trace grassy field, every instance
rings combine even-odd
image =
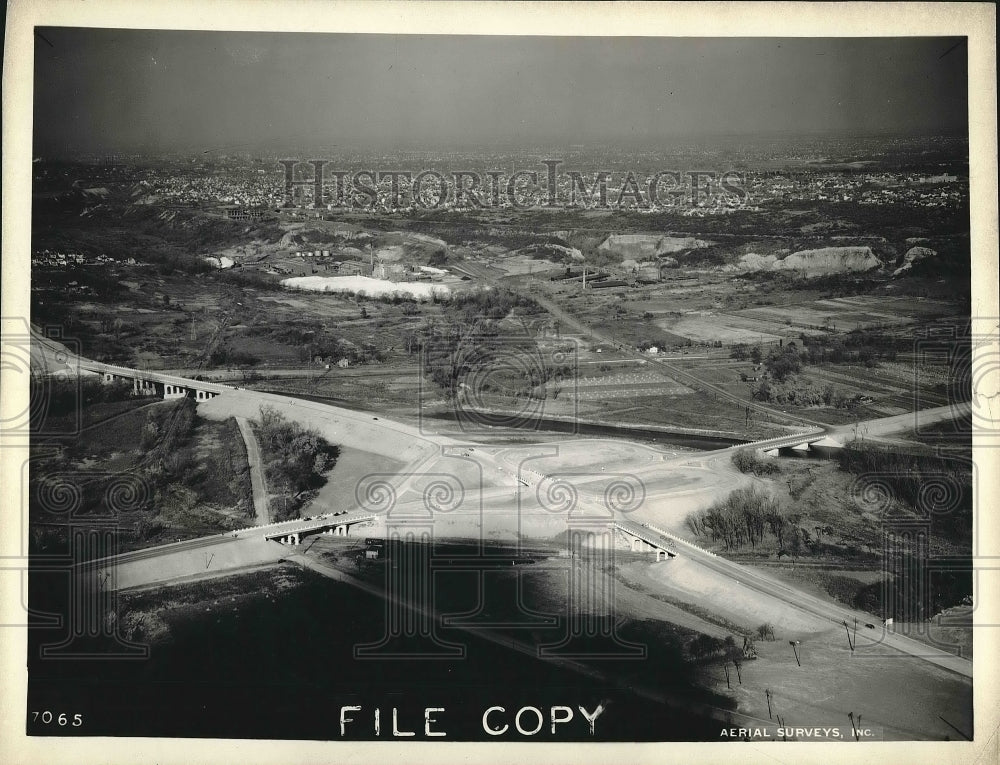
[[[802,348],[804,335],[826,344],[838,342],[859,328],[891,339],[895,349],[891,360],[881,359],[869,364],[851,360],[807,364],[783,384],[770,380],[775,402],[783,410],[834,425],[950,403],[946,390],[954,371],[943,356],[919,352],[927,328],[960,323],[967,308],[955,301],[889,294],[870,294],[873,285],[856,285],[865,294],[837,296],[832,290],[785,284],[783,288],[718,273],[698,273],[681,286],[672,283],[587,293],[577,284],[562,284],[545,292],[579,319],[630,348],[658,345],[659,356],[740,398],[768,401],[757,394],[765,371],[751,360],[738,361],[732,358],[735,344],[759,348],[764,355],[791,342]],[[668,384],[655,391],[660,404],[672,411],[687,407],[683,392]],[[580,398],[587,398],[587,389],[624,382],[615,370],[602,369],[603,374],[589,374]],[[710,403],[699,411],[726,419],[725,407]],[[632,381],[612,396],[641,395]],[[642,405],[642,416],[655,417],[653,405]],[[823,404],[824,392],[826,400],[845,402],[835,406]],[[756,302],[767,306],[746,307]]]

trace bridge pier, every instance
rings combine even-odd
[[[138,378],[134,378],[133,383],[133,391],[135,395],[151,396],[157,394],[157,385],[151,380]]]
[[[376,519],[374,514],[366,515],[358,513],[332,519],[328,515],[270,524],[261,527],[264,539],[274,541],[284,545],[299,545],[303,537],[312,534],[320,534],[328,536],[348,536],[351,526],[369,524]]]
[[[166,383],[164,386],[164,399],[182,398],[187,396],[188,390],[182,386]]]
[[[622,538],[632,552],[653,553],[656,557],[657,561],[669,559],[674,554],[664,548],[647,540],[628,530],[624,529],[619,526],[617,529]]]
[[[197,386],[197,381],[192,381],[191,385],[184,385],[173,382],[159,382],[151,376],[157,374],[146,371],[137,371],[133,374],[124,374],[113,371],[103,371],[101,378],[103,382],[109,384],[119,380],[131,381],[134,395],[157,395],[161,393],[164,399],[191,397],[200,402],[210,400],[218,395],[217,391],[203,389]]]

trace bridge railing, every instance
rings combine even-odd
[[[151,380],[157,382],[218,393],[235,390],[232,386],[222,384],[209,381],[205,381],[165,374],[152,370],[141,370],[123,367],[80,358],[79,363],[80,367],[87,370],[126,377],[133,379]]]
[[[617,520],[612,522],[612,526],[649,544],[669,551],[673,551],[674,547],[663,542],[674,542],[673,538],[664,534],[656,533],[662,538],[658,539],[645,531],[650,528],[646,525],[623,522]]]
[[[813,431],[805,433],[785,436],[771,437],[748,442],[730,448],[734,449],[753,448],[764,448],[788,442],[795,443],[807,442],[813,440],[820,440],[827,435],[825,431]]]
[[[706,554],[714,557],[718,557],[716,554],[696,544],[674,534],[669,533],[650,524],[644,524],[646,528],[648,528],[664,537],[679,543],[698,550]]]
[[[230,533],[242,533],[260,531],[265,531],[265,537],[268,529],[273,529],[277,533],[287,533],[291,530],[302,531],[307,531],[320,528],[345,524],[353,524],[376,519],[376,514],[354,515],[349,513],[338,516],[334,515],[321,516],[315,519],[296,519],[269,523],[241,528]]]

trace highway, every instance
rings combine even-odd
[[[674,535],[658,530],[659,534],[676,543],[681,542],[683,554],[687,557],[697,560],[699,564],[727,576],[737,583],[768,596],[777,598],[807,613],[839,625],[845,622],[853,626],[855,618],[862,625],[874,621],[872,615],[840,606],[832,602],[818,598],[778,580],[761,571],[736,563],[701,549]],[[972,662],[948,652],[891,632],[879,625],[874,632],[867,630],[858,632],[858,655],[864,655],[862,645],[874,646],[879,644],[891,647],[901,652],[924,660],[966,677],[972,678]]]
[[[857,618],[863,623],[873,617],[814,597],[767,575],[702,550],[679,537],[656,530],[674,543],[671,547],[709,569],[727,576],[740,584],[836,624]],[[263,537],[311,531],[317,528],[372,519],[374,515],[355,512],[337,516],[329,515],[261,526],[149,548],[84,564],[88,570],[115,565],[120,566],[142,562],[147,564],[160,557],[202,552],[214,547],[231,551],[242,541],[255,540],[263,541]],[[821,427],[805,436],[798,434],[757,442],[758,448],[775,448],[794,445],[806,439],[827,436],[847,437],[858,431],[881,434],[914,427],[914,414],[910,413],[837,428]],[[971,662],[890,632],[880,633],[874,637],[864,636],[871,643],[880,643],[971,678]],[[324,405],[300,402],[319,416],[354,419],[381,431],[414,437],[427,444],[471,447],[453,439],[430,438],[415,428],[380,418],[374,424],[371,417]],[[397,489],[398,496],[431,465],[441,453],[436,449],[417,451],[403,481]],[[968,404],[923,411],[918,417],[923,424],[959,417],[968,411]],[[678,457],[689,463],[708,464],[740,447]],[[250,391],[232,391],[228,395],[268,400],[276,397]],[[598,503],[597,497],[581,491],[580,502],[584,504]],[[480,457],[499,469],[501,461],[484,452]],[[619,522],[626,524],[637,519],[640,514],[632,513],[628,519],[618,514]],[[287,557],[287,549],[275,546],[276,558]],[[508,473],[504,478],[516,487],[516,478]],[[257,561],[261,556],[261,547],[257,543],[254,554]],[[177,378],[179,385],[191,384],[187,379]],[[495,487],[491,492],[508,491],[507,487]],[[538,473],[532,483],[546,477]],[[117,368],[125,375],[135,371]],[[239,564],[243,560],[237,555],[232,559]]]

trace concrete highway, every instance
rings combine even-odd
[[[497,474],[480,491],[500,497],[524,484],[513,470],[509,448],[502,455],[450,438],[430,436],[411,426],[314,402],[298,401],[252,391],[225,389],[213,400],[198,405],[209,406],[229,400],[241,400],[253,408],[276,401],[308,411],[308,421],[331,420],[337,433],[366,447],[397,456],[402,448],[408,455],[403,476],[396,489],[399,498],[426,473],[432,473],[446,446],[476,452],[479,461],[494,468]],[[258,527],[150,548],[87,564],[87,570],[103,572],[113,565],[117,571],[117,587],[126,588],[281,560],[295,549],[265,540],[264,529]],[[871,620],[872,616],[850,610],[800,591],[763,573],[693,547],[679,537],[667,534],[680,554],[761,593],[833,623]],[[912,413],[836,428],[822,427],[805,435],[784,436],[755,444],[761,448],[791,446],[813,437],[852,437],[856,431],[873,435],[911,429],[915,421]],[[971,678],[971,662],[882,629],[877,634],[864,636],[867,643],[880,643]],[[685,454],[657,465],[654,459],[645,468],[646,472],[671,472],[671,463],[708,466],[732,453],[734,447],[710,452]],[[922,424],[960,417],[969,411],[967,405],[929,410],[918,415]],[[290,533],[316,524],[308,518],[283,524],[272,524],[265,528]],[[365,515],[353,513],[330,518],[331,523],[348,523]],[[584,491],[580,495],[580,503],[596,503],[599,498]],[[527,477],[531,486],[546,478],[544,472]],[[642,522],[641,512],[621,520]],[[538,444],[527,450],[538,453]],[[180,377],[178,384],[190,383]]]
[[[687,557],[697,560],[700,565],[723,574],[738,584],[783,601],[807,613],[839,625],[845,622],[853,626],[855,618],[860,625],[877,621],[871,614],[852,610],[832,602],[818,598],[778,580],[764,572],[733,562],[689,544],[683,538],[664,532],[657,532],[673,542],[681,545],[674,548]],[[879,644],[893,648],[905,654],[922,659],[966,677],[972,678],[972,662],[948,652],[892,632],[892,630],[877,623],[875,631],[863,627],[858,632],[858,656],[864,656],[864,646],[873,647]]]

